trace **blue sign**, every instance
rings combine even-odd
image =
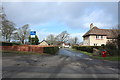
[[[30,35],[36,35],[36,31],[32,31],[31,30]]]

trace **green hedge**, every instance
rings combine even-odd
[[[58,47],[44,47],[44,53],[53,54],[53,55],[57,53],[59,49]]]
[[[93,53],[93,48],[101,49],[100,48],[102,47],[100,46],[73,46],[71,47],[77,50],[85,51],[88,52]]]
[[[3,46],[11,46],[16,45],[20,45],[20,43],[16,43],[10,42],[0,42],[0,45]]]
[[[105,47],[105,48],[108,52],[109,54],[113,56],[113,55],[120,55],[119,53],[120,51],[120,49],[118,49],[115,43],[107,43]]]

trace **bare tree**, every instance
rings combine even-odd
[[[55,36],[52,34],[51,34],[47,36],[47,39],[46,39],[49,44],[52,45],[56,43]]]
[[[106,46],[106,50],[107,48],[108,50],[111,54],[112,55],[120,55],[119,52],[120,54],[120,26],[116,26],[118,27],[114,27],[112,31],[111,29],[111,36],[114,38],[112,40],[107,42]]]
[[[73,38],[69,38],[69,42],[73,45],[77,44],[78,42],[78,38],[76,37],[71,37]]]
[[[23,45],[24,43],[24,41],[29,38],[30,28],[29,30],[29,25],[27,24],[23,26],[17,29],[17,30],[14,34],[13,38],[17,40],[20,40]]]
[[[70,34],[66,31],[64,31],[57,36],[56,37],[57,41],[66,42],[68,41],[69,37]]]
[[[74,39],[74,43],[77,44],[78,40],[78,38],[76,36]]]
[[[5,41],[9,41],[10,43],[11,37],[12,35],[14,30],[16,30],[15,26],[14,28],[15,24],[14,23],[10,21],[6,18],[6,14],[4,13],[3,8],[1,8],[2,10],[0,13],[0,18],[3,18],[1,19],[2,25],[0,28],[2,32],[2,35],[5,40]]]
[[[117,36],[116,34],[117,42],[116,42],[119,52],[120,50],[120,25],[118,25],[116,32]]]
[[[114,27],[113,31],[112,29],[112,34],[110,34],[114,36],[114,39],[112,41],[117,47],[118,48],[120,49],[120,25],[116,26],[118,27]]]

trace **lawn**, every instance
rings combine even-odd
[[[105,60],[116,61],[120,61],[120,56],[108,56],[104,58],[100,56],[93,56],[92,53],[87,52],[74,49],[70,49],[73,51],[80,52],[84,54],[88,55],[93,58],[98,59]]]

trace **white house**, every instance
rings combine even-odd
[[[64,43],[63,42],[62,47],[66,48],[70,48],[70,46],[71,48],[70,43]]]

